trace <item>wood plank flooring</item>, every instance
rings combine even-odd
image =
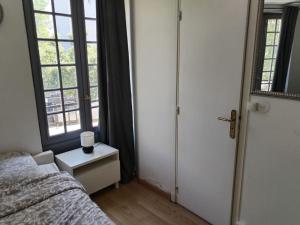
[[[92,198],[109,217],[118,225],[209,225],[209,224],[180,206],[172,203],[165,198],[133,180],[130,184],[120,186],[120,189],[107,189],[91,196]]]

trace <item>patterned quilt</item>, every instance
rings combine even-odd
[[[13,155],[14,159],[6,155],[0,154],[0,225],[20,224],[29,225],[59,224],[106,225],[112,225],[114,224],[100,209],[90,198],[86,193],[84,189],[73,177],[66,173],[55,172],[46,174],[38,170],[38,166],[34,162],[30,160],[30,155],[22,153]],[[4,181],[15,172],[19,172],[20,176],[13,176],[15,180],[9,179]]]

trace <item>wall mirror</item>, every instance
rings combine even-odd
[[[300,11],[300,0],[292,2],[288,0],[264,0],[264,5],[260,21],[259,32],[257,40],[256,61],[252,85],[252,94],[289,98],[295,98],[300,99]]]

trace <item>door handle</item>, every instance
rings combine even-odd
[[[230,137],[233,139],[235,139],[236,133],[236,124],[237,116],[237,112],[236,110],[232,110],[231,113],[231,117],[230,119],[222,117],[217,117],[217,118],[219,121],[228,122],[230,123]]]

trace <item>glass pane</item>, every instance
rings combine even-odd
[[[89,41],[97,41],[97,34],[96,21],[94,20],[85,20],[86,30],[86,40]]]
[[[89,64],[97,64],[97,44],[87,44],[88,61]]]
[[[52,38],[52,40],[55,36],[54,33],[53,16],[48,14],[35,13],[35,20],[36,24],[37,36],[39,38]]]
[[[280,33],[276,33],[275,40],[275,44],[278,45],[279,43],[280,37]]]
[[[281,28],[281,19],[279,19],[277,20],[277,24],[276,31],[279,32],[280,32]]]
[[[44,90],[55,89],[61,88],[60,87],[59,74],[58,67],[42,67],[42,74]]]
[[[49,134],[50,136],[54,136],[59,134],[63,134],[64,132],[64,122],[63,115],[61,112],[60,114],[56,114],[50,115],[47,117],[48,123]]]
[[[267,31],[270,32],[275,32],[276,26],[276,19],[269,19],[268,22],[268,26]]]
[[[96,18],[96,4],[95,0],[84,0],[84,5],[85,17],[94,18]]]
[[[77,87],[77,83],[76,68],[75,66],[62,66],[61,69],[62,78],[63,88]]]
[[[52,12],[52,7],[51,0],[33,0],[34,11],[35,10],[44,11],[48,12]]]
[[[265,60],[264,63],[263,71],[271,71],[271,66],[272,60]]]
[[[94,127],[98,126],[99,120],[99,108],[92,108],[92,121],[93,127]]]
[[[98,85],[98,79],[97,70],[97,66],[89,66],[89,82],[91,86],[95,86]]]
[[[277,58],[278,50],[278,46],[275,46],[274,49],[274,54],[273,58]]]
[[[68,0],[54,0],[54,4],[55,12],[60,13],[67,14],[71,14],[70,5],[70,1]]]
[[[60,63],[63,64],[74,64],[75,62],[74,50],[74,46],[73,42],[59,42],[58,45],[59,45]]]
[[[77,89],[73,89],[69,90],[65,90],[63,91],[64,95],[64,100],[65,110],[70,110],[77,109],[79,108],[79,104],[78,93]]]
[[[60,16],[56,16],[56,20],[57,32],[58,39],[65,39],[72,40],[73,38],[73,34],[72,21],[70,17]]]
[[[271,73],[270,80],[271,84],[272,82],[274,77],[274,73],[276,72],[272,71]]]
[[[39,51],[40,57],[40,61],[42,65],[53,64],[57,64],[57,56],[56,45],[54,41],[38,41]]]
[[[275,35],[275,33],[267,33],[266,42],[267,45],[274,45]]]
[[[90,88],[90,91],[91,101],[95,101],[98,100],[98,87],[92,87],[94,88]]]
[[[269,91],[269,85],[267,84],[261,84],[261,91]]]
[[[46,110],[48,114],[62,111],[62,105],[61,92],[59,91],[48,91],[50,92],[45,92],[45,98]]]
[[[91,102],[91,107],[98,107],[99,105],[99,101],[98,100],[96,101]]]
[[[269,81],[270,76],[270,72],[263,72],[262,79],[262,81]]]
[[[276,63],[275,59],[274,61],[273,59],[272,65],[272,69],[270,70],[275,71]]]
[[[66,112],[65,114],[66,120],[67,132],[69,132],[79,130],[81,129],[80,114],[80,112],[78,111],[73,111],[71,112]]]
[[[273,54],[273,47],[269,46],[270,47],[266,47],[265,52],[265,58],[272,58]]]

